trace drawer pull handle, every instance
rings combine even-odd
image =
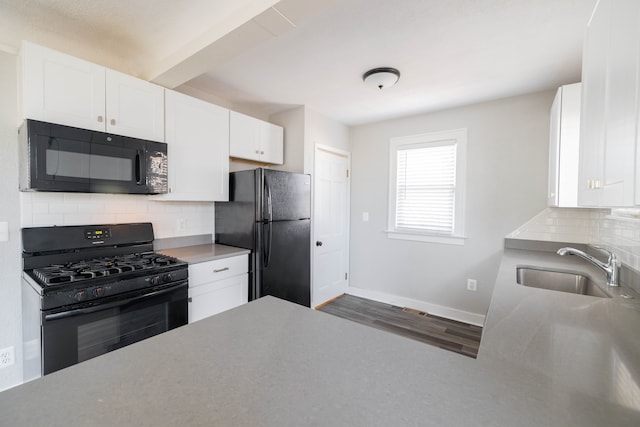
[[[229,267],[223,267],[225,268],[218,269],[214,269],[213,272],[216,273],[217,273],[229,270]]]

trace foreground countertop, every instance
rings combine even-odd
[[[225,258],[247,254],[251,252],[250,250],[236,247],[218,244],[204,244],[200,245],[182,247],[159,250],[160,253],[180,259],[190,264],[206,262]]]
[[[237,308],[98,357],[0,393],[0,425],[17,426],[376,426],[571,426],[638,425],[640,413],[619,404],[596,398],[515,363],[490,358],[476,360],[358,324],[271,297],[266,297]]]
[[[554,251],[542,251],[522,249],[505,249],[483,331],[478,361],[513,362],[554,382],[568,387],[576,394],[640,411],[640,300],[640,295],[626,287],[612,288],[606,286],[603,272],[578,257],[557,255]],[[600,298],[522,286],[516,283],[516,270],[518,266],[577,272],[585,275],[610,294],[613,298]],[[640,412],[636,412],[636,423],[640,426]],[[612,421],[605,425],[618,425]]]

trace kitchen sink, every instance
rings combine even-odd
[[[518,284],[525,286],[590,296],[605,298],[611,298],[608,294],[594,283],[586,276],[578,273],[530,267],[516,267],[516,279]]]

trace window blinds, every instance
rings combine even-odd
[[[433,144],[420,144],[416,147],[398,148],[397,153],[396,223],[396,229],[408,229],[433,233],[450,235],[454,232],[455,206],[456,160],[456,141],[450,141]]]

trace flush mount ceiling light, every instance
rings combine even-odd
[[[388,67],[381,67],[379,68],[372,69],[363,74],[363,80],[364,82],[381,90],[388,87],[392,86],[398,81],[400,77],[400,73],[397,69]]]

